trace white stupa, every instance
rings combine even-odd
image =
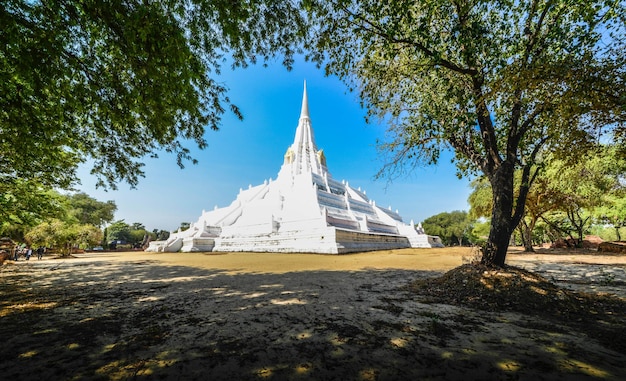
[[[413,222],[405,224],[397,211],[378,207],[374,201],[368,199],[364,191],[350,187],[347,182],[334,180],[327,168],[323,150],[318,150],[314,138],[309,114],[307,93],[305,83],[300,117],[293,144],[286,151],[283,164],[276,179],[240,191],[236,198],[229,206],[203,212],[199,219],[186,230],[172,233],[167,241],[152,241],[146,251],[166,252],[215,251],[239,252],[244,251],[293,253],[297,252],[335,254],[363,251],[416,247],[443,247],[439,238],[426,235],[420,225],[416,228]]]

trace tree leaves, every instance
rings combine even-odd
[[[388,126],[389,137],[380,147],[390,155],[383,172],[392,176],[404,173],[403,168],[436,163],[442,150],[453,148],[458,170],[462,175],[484,173],[494,189],[490,242],[498,253],[497,265],[503,265],[509,236],[520,220],[535,165],[540,164],[542,152],[557,152],[564,156],[576,156],[594,146],[606,133],[623,131],[626,120],[626,87],[624,83],[624,52],[626,48],[626,5],[622,2],[605,1],[575,2],[565,0],[529,2],[456,0],[442,1],[359,1],[339,0],[324,2],[311,1],[312,14],[319,24],[311,48],[322,50],[309,56],[325,64],[327,72],[337,75],[358,91],[370,119],[377,118]],[[514,190],[513,179],[517,170],[521,170],[522,178]]]
[[[468,242],[472,239],[471,235],[473,227],[473,222],[469,217],[467,212],[463,211],[454,211],[450,212],[446,212],[435,215],[428,218],[423,222],[423,227],[429,234],[441,237],[444,244],[449,246],[456,245],[460,246]]]
[[[228,109],[241,119],[241,114],[226,95],[227,87],[211,75],[218,72],[229,53],[234,66],[245,66],[280,54],[288,67],[306,31],[305,23],[298,8],[290,2],[271,0],[261,2],[204,0],[147,2],[140,1],[106,2],[99,0],[36,2],[9,0],[0,8],[1,38],[4,43],[0,50],[0,178],[38,179],[43,185],[67,188],[76,182],[75,168],[81,162],[90,159],[94,162],[92,173],[99,177],[99,186],[115,188],[120,180],[136,186],[142,174],[142,158],[161,150],[174,153],[180,166],[193,159],[184,143],[191,142],[201,148],[206,148],[205,128],[218,129],[223,115]]]

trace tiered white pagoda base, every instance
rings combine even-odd
[[[410,247],[410,243],[406,237],[394,235],[384,235],[344,230],[331,227],[311,229],[304,231],[295,231],[280,233],[273,233],[265,235],[239,235],[235,237],[216,239],[216,245],[213,251],[232,252],[264,252],[297,253],[341,254],[345,253]]]
[[[276,179],[267,181],[260,185],[241,190],[234,201],[229,206],[202,213],[200,217],[188,230],[172,233],[167,241],[152,241],[146,251],[188,252],[195,251],[308,253],[337,254],[366,251],[405,248],[443,247],[439,238],[426,235],[420,225],[405,224],[397,211],[381,208],[366,196],[365,192],[351,187],[347,182],[334,180],[326,168],[326,159],[322,150],[318,150],[314,142],[308,108],[308,101],[305,87],[300,118],[294,142],[284,155],[284,162]]]

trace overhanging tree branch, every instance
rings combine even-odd
[[[353,12],[345,7],[341,7],[345,13],[359,22],[353,24],[367,32],[382,38],[390,43],[408,46],[416,49],[432,60],[434,65],[439,65],[455,72],[466,75],[473,75],[477,74],[477,70],[469,68],[464,68],[457,64],[449,60],[442,58],[440,54],[423,44],[411,39],[404,37],[399,37],[386,32],[384,28],[376,23],[360,15]]]

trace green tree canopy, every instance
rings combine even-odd
[[[424,220],[423,225],[424,228],[429,234],[439,236],[445,245],[461,245],[464,243],[468,243],[472,232],[472,222],[466,211],[453,211],[451,212],[444,212],[428,218]]]
[[[468,202],[470,206],[469,216],[475,219],[483,217],[488,218],[492,212],[492,191],[490,183],[483,175],[472,180],[469,187],[473,190],[468,197]]]
[[[131,233],[131,227],[123,220],[119,220],[114,222],[107,227],[107,236],[106,238],[108,242],[119,240],[129,242],[132,240]]]
[[[522,217],[526,198],[542,153],[547,151],[577,155],[591,146],[605,133],[620,132],[626,127],[626,4],[621,1],[542,1],[432,0],[415,1],[393,0],[383,2],[371,0],[310,0],[308,6],[317,25],[311,42],[313,59],[324,63],[328,73],[336,74],[358,91],[370,118],[379,118],[389,126],[390,139],[381,146],[390,156],[386,173],[394,175],[409,165],[437,162],[442,150],[453,149],[459,174],[483,173],[493,190],[490,236],[483,252],[483,264],[504,266],[510,236]],[[518,190],[514,192],[514,175],[518,169],[522,175]]]
[[[533,232],[536,225],[545,214],[556,209],[558,194],[550,185],[550,179],[543,171],[538,174],[528,192],[526,199],[523,216],[518,227],[520,231],[525,250],[530,252],[534,251],[533,244]],[[492,213],[492,201],[493,197],[491,185],[486,177],[482,176],[473,180],[471,184],[472,192],[468,198],[470,206],[470,215],[474,218],[478,218],[482,217],[489,218]],[[517,170],[515,174],[514,183],[514,189],[519,192],[522,175],[521,170]],[[544,162],[543,167],[547,166]],[[515,197],[519,196],[515,193]]]
[[[598,209],[598,221],[612,225],[615,230],[617,240],[621,242],[622,238],[619,228],[626,227],[626,198],[623,194],[622,196],[612,196],[612,201]]]
[[[152,233],[148,232],[143,224],[138,222],[134,222],[129,227],[129,233],[130,239],[129,241],[133,246],[138,247],[142,244],[146,242],[147,235],[152,238]]]
[[[10,178],[3,183],[0,180],[0,235],[8,235],[17,240],[21,241],[25,232],[32,227],[40,223],[43,219],[50,218],[57,218],[65,214],[66,199],[57,192],[42,184],[36,180],[29,180]]]
[[[68,195],[69,207],[69,214],[81,224],[90,224],[99,227],[108,222],[112,221],[114,217],[114,213],[117,209],[115,202],[111,200],[104,202],[99,201],[82,192]]]
[[[166,230],[160,229],[153,229],[152,233],[153,235],[152,239],[153,238],[155,240],[166,240],[169,238],[170,234],[170,232]]]
[[[541,170],[529,190],[526,200],[524,214],[519,226],[527,252],[532,250],[533,230],[538,222],[542,220],[551,226],[552,230],[561,234],[560,238],[565,234],[580,242],[587,228],[595,219],[613,223],[619,228],[620,224],[620,216],[624,216],[623,203],[626,190],[623,175],[626,171],[626,162],[616,146],[600,146],[595,150],[581,154],[577,161],[564,160],[549,154],[544,155],[541,166]],[[473,190],[468,199],[471,206],[471,214],[474,218],[491,216],[492,209],[492,191],[490,183],[482,176],[473,181],[471,185]],[[522,176],[518,170],[515,177],[516,190]]]
[[[227,87],[217,79],[224,62],[229,61],[235,66],[244,66],[279,55],[287,66],[291,65],[297,42],[306,30],[298,8],[288,1],[270,0],[254,2],[244,1],[174,0],[152,1],[104,1],[100,0],[56,1],[6,0],[0,7],[0,150],[0,194],[11,193],[14,179],[35,180],[41,185],[65,188],[76,182],[76,168],[79,163],[91,160],[100,185],[114,187],[120,180],[135,186],[142,175],[142,158],[162,150],[176,154],[179,166],[188,160],[194,161],[184,143],[189,140],[201,148],[206,147],[205,128],[218,129],[222,114],[228,109],[241,118],[239,111],[226,95]]]
[[[90,225],[100,228],[104,223],[112,220],[116,206],[114,201],[101,202],[84,193],[62,194],[34,181],[24,181],[17,178],[10,192],[0,195],[0,234],[9,236],[19,241],[23,240],[26,233],[42,223],[49,223],[54,220],[63,221],[68,227],[72,225]]]
[[[136,230],[145,230],[145,225],[143,223],[137,222],[135,222],[131,224],[131,229]]]
[[[601,220],[607,211],[615,211],[619,213],[626,190],[626,186],[623,182],[623,176],[626,171],[626,162],[622,159],[621,154],[612,147],[605,147],[591,155],[581,155],[581,160],[575,163],[557,159],[550,163],[546,169],[545,177],[549,179],[549,186],[545,189],[549,192],[551,201],[555,206],[556,212],[542,218],[553,228],[568,235],[578,243],[582,243],[585,233],[594,219]]]
[[[79,224],[56,219],[52,219],[38,225],[29,231],[26,235],[26,239],[34,246],[41,246],[55,248],[64,256],[70,255],[72,250],[76,246],[88,247],[99,243],[102,238],[102,231],[97,227],[90,224]]]

